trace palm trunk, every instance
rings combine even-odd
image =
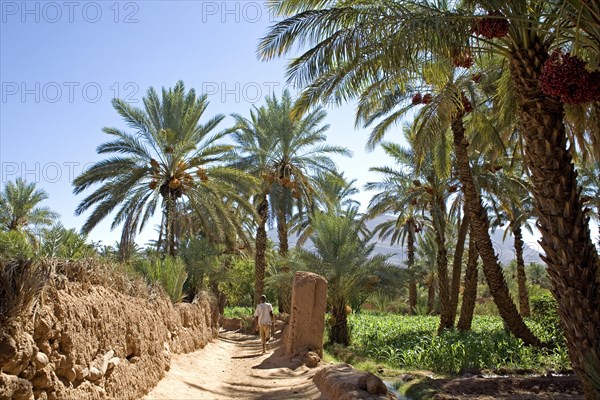
[[[258,225],[256,233],[255,248],[255,294],[254,298],[255,304],[259,303],[260,296],[264,293],[264,284],[266,265],[266,260],[267,234],[266,227],[268,216],[268,209],[269,205],[266,194],[263,194],[257,207]]]
[[[217,304],[219,312],[220,315],[224,315],[224,311],[226,303],[226,297],[224,293],[222,292],[218,286],[218,281],[214,281],[210,282],[211,290],[213,294],[217,300]]]
[[[468,156],[468,144],[465,134],[462,112],[458,112],[452,122],[452,130],[459,175],[472,230],[471,243],[475,243],[479,254],[483,262],[483,270],[495,303],[498,308],[500,314],[513,334],[523,340],[525,344],[540,346],[541,342],[531,331],[524,322],[511,297],[504,276],[503,271],[499,263],[493,247],[489,233],[489,223],[487,215],[482,205],[479,192],[475,187]]]
[[[553,294],[556,298],[573,368],[582,383],[586,399],[600,399],[600,385],[594,386],[594,378],[600,375],[600,260],[591,238],[588,221],[582,207],[576,173],[565,133],[563,105],[556,99],[544,95],[540,88],[539,79],[542,67],[548,56],[548,48],[536,37],[520,49],[515,49],[512,54],[511,73],[519,114],[519,129],[525,140],[526,163],[531,175],[535,205],[534,210],[538,217],[538,228],[542,237],[540,243],[545,253],[544,259],[552,285]]]
[[[414,222],[410,222],[409,229],[407,240],[407,255],[408,257],[407,268],[410,274],[408,287],[409,295],[408,304],[409,302],[409,313],[414,315],[416,310],[417,292],[417,286],[416,279],[414,275],[415,253],[415,229]]]
[[[455,321],[457,312],[460,287],[460,283],[462,268],[462,263],[464,251],[466,237],[469,230],[469,219],[467,214],[464,210],[464,205],[463,207],[463,218],[461,222],[458,234],[456,247],[454,255],[452,273],[452,278],[450,298],[451,318],[452,324]]]
[[[175,235],[174,228],[175,208],[175,200],[170,192],[168,192],[165,198],[165,253],[167,253],[174,258],[175,255]]]
[[[522,236],[522,230],[520,225],[515,225],[512,230],[514,238],[514,242],[517,267],[517,278],[518,288],[519,306],[520,312],[523,317],[530,317],[530,310],[528,292],[526,284],[525,264],[523,256],[523,250],[524,244]]]
[[[283,256],[287,255],[288,251],[289,251],[288,238],[287,219],[286,221],[285,211],[280,208],[277,211],[277,225],[279,245],[279,254]]]
[[[448,276],[448,265],[447,252],[445,240],[445,219],[446,215],[445,210],[445,206],[441,200],[438,205],[439,209],[432,211],[437,248],[437,253],[436,257],[438,281],[440,306],[440,324],[438,328],[438,334],[442,331],[453,327],[453,323],[450,304],[450,287]]]
[[[432,279],[428,286],[428,291],[427,310],[427,314],[429,315],[433,314],[435,310],[436,290],[436,283],[435,279]]]
[[[411,315],[415,315],[416,313],[417,295],[417,284],[416,280],[414,276],[411,276],[410,279],[408,287],[409,295],[408,301],[409,305],[409,312]]]
[[[281,207],[277,211],[277,225],[279,244],[279,254],[284,257],[286,256],[289,250],[288,243],[288,235],[287,222],[285,212]],[[278,308],[280,313],[290,313],[291,303],[291,290],[282,290],[278,295],[278,301],[279,305]],[[285,263],[282,268],[282,272],[287,273],[290,269]]]
[[[475,243],[470,233],[470,243],[469,245],[467,267],[465,273],[463,297],[460,316],[457,327],[460,331],[467,331],[471,329],[473,316],[477,295],[477,290],[478,260],[479,257]]]
[[[338,343],[347,346],[350,342],[350,337],[347,323],[346,304],[345,299],[338,299],[332,306],[333,324],[331,327],[331,336],[330,341],[333,343]]]

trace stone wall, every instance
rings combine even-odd
[[[51,286],[46,288],[33,315],[25,321],[21,320],[3,328],[0,338],[0,399],[135,399],[142,396],[155,386],[169,368],[171,354],[196,351],[218,335],[218,310],[209,296],[204,293],[191,304],[173,304],[160,290],[149,297],[132,297],[107,287],[87,283],[67,282],[59,289]]]

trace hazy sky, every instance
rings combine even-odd
[[[190,88],[209,94],[210,104],[205,115],[238,113],[248,115],[251,105],[261,105],[270,92],[280,93],[285,87],[285,59],[262,63],[256,56],[257,43],[273,21],[262,1],[170,1],[163,0],[131,1],[0,1],[0,77],[1,87],[0,110],[0,177],[3,184],[20,176],[29,181],[35,181],[50,195],[46,205],[59,212],[64,226],[80,228],[85,217],[74,216],[74,210],[83,197],[73,195],[71,182],[86,166],[100,159],[94,149],[109,138],[100,130],[106,126],[126,128],[109,103],[114,96],[139,105],[148,87],[172,87],[180,78]],[[347,146],[354,152],[352,159],[336,158],[339,168],[361,188],[366,182],[379,179],[368,171],[369,167],[389,163],[380,150],[367,154],[364,150],[369,131],[354,129],[353,104],[339,108],[328,108],[328,143]],[[91,232],[90,239],[112,245],[119,236],[119,229],[110,232],[110,217]],[[138,238],[140,245],[156,236],[151,223]],[[372,194],[363,191],[357,198],[365,207]],[[386,140],[400,140],[400,127],[386,136]],[[223,129],[233,124],[229,116],[219,127]]]

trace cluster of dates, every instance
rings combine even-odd
[[[415,105],[424,104],[428,104],[433,99],[433,95],[431,93],[427,93],[423,95],[419,92],[413,96],[412,100],[412,104]]]
[[[501,38],[508,35],[510,23],[500,11],[489,11],[488,16],[474,20],[471,29],[472,33],[478,36],[482,36],[488,39]]]
[[[591,72],[586,69],[585,62],[575,56],[571,56],[569,53],[565,54],[558,50],[555,50],[546,61],[543,67],[541,75],[539,79],[542,90],[545,94],[559,98],[563,103],[572,105],[585,103],[600,100],[600,71]]]

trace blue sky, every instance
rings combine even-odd
[[[285,87],[285,59],[263,62],[256,58],[257,43],[273,22],[262,1],[179,1],[152,0],[142,1],[16,1],[0,0],[0,178],[3,184],[20,176],[29,181],[34,181],[50,195],[46,205],[59,212],[64,226],[80,228],[85,217],[74,216],[74,210],[83,197],[72,194],[71,182],[86,166],[100,159],[94,149],[108,138],[100,130],[106,126],[126,128],[110,104],[112,97],[120,97],[139,105],[148,87],[171,87],[181,78],[189,88],[209,94],[210,103],[206,116],[236,113],[247,115],[252,105],[260,105],[271,90],[279,94]],[[369,131],[354,129],[353,104],[338,108],[328,108],[329,143],[348,147],[354,152],[352,159],[336,158],[339,168],[361,188],[368,181],[375,181],[378,177],[368,172],[369,167],[390,162],[380,150],[367,154],[364,150]],[[112,245],[119,236],[119,230],[110,232],[110,217],[91,232],[90,239]],[[142,245],[156,236],[151,225],[137,238]],[[365,207],[372,194],[362,191],[357,198]],[[400,140],[400,127],[386,136],[387,140]],[[229,127],[233,121],[228,117],[220,127]]]
[[[37,183],[50,195],[46,205],[59,212],[65,226],[79,228],[85,219],[74,215],[74,210],[82,197],[72,194],[71,181],[88,164],[99,160],[95,148],[108,138],[100,130],[106,126],[125,127],[109,103],[117,95],[139,105],[148,87],[173,86],[179,78],[189,87],[209,94],[210,103],[206,115],[239,113],[246,116],[253,104],[260,105],[271,90],[280,93],[285,87],[285,59],[263,62],[256,58],[257,42],[273,21],[262,1],[104,1],[90,2],[14,1],[0,0],[0,79],[2,86],[0,109],[0,156],[2,185],[18,176]],[[377,178],[367,172],[370,166],[386,164],[385,157],[380,150],[365,155],[364,147],[369,132],[354,129],[352,104],[341,108],[328,108],[329,140],[331,144],[348,146],[354,153],[353,159],[336,158],[339,167],[361,187],[368,181]],[[118,239],[119,231],[111,232],[108,221],[91,231],[90,239],[108,244]],[[151,226],[139,236],[138,242],[143,243],[155,236]],[[363,192],[357,198],[365,207],[371,195]],[[229,117],[222,123],[221,129],[230,126],[233,120]]]

